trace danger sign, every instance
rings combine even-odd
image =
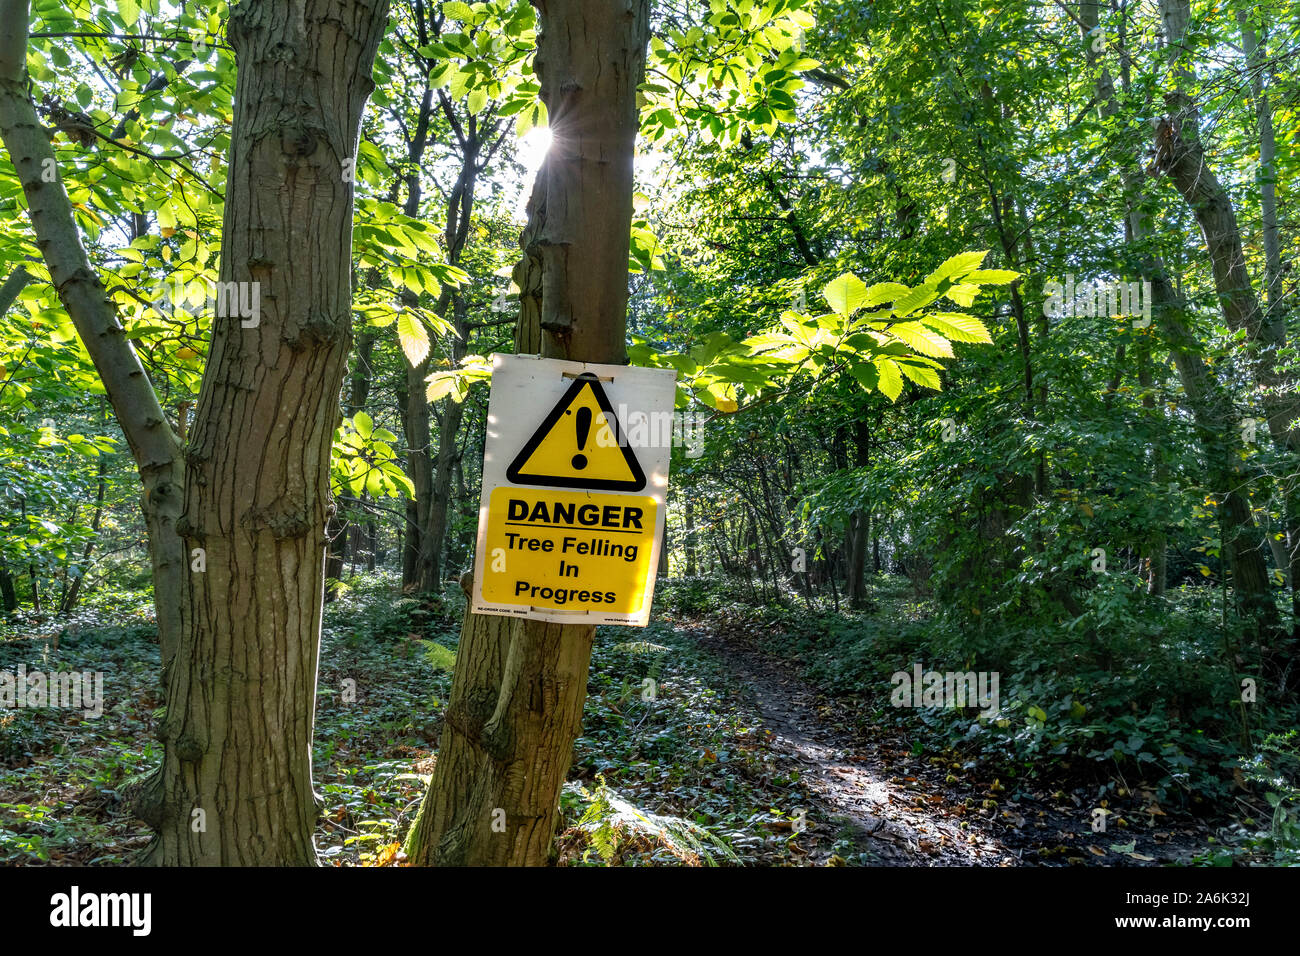
[[[494,354],[473,591],[473,611],[568,623],[608,623],[641,626],[647,624],[664,528],[671,440],[628,423],[661,420],[672,413],[675,373],[668,370],[585,364],[537,357]]]

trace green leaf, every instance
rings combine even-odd
[[[373,421],[367,413],[362,411],[355,414],[352,420],[353,426],[361,437],[367,439],[372,435],[374,430]]]
[[[411,365],[416,366],[425,359],[429,352],[429,340],[427,332],[422,323],[407,310],[403,310],[398,316],[397,323],[397,330],[402,349]]]
[[[853,377],[868,391],[876,390],[879,382],[879,375],[874,365],[867,363],[860,363],[854,365],[851,370]]]
[[[932,283],[937,284],[944,279],[954,279],[977,269],[987,255],[989,250],[960,253],[948,259],[926,277],[926,283]]]
[[[950,340],[971,343],[992,344],[992,339],[987,329],[978,318],[964,313],[945,312],[928,314],[919,318],[922,322]]]
[[[830,306],[839,314],[847,317],[867,302],[868,291],[864,283],[851,273],[845,273],[826,285],[823,290],[823,295]]]
[[[963,276],[963,281],[967,283],[986,284],[1008,284],[1021,276],[1019,272],[1008,270],[977,270]]]
[[[938,298],[937,289],[928,282],[913,289],[894,303],[893,312],[899,316],[906,316],[931,303]]]
[[[953,357],[953,352],[947,340],[925,328],[918,322],[903,322],[891,326],[888,331],[915,351],[923,355],[938,357]]]
[[[960,283],[950,286],[943,295],[959,305],[965,307],[971,306],[981,290],[979,285]]]
[[[873,362],[879,376],[879,390],[893,402],[897,400],[903,388],[903,380],[897,364],[890,358],[876,358]]]
[[[796,340],[791,336],[785,333],[772,331],[758,334],[743,340],[742,345],[749,349],[751,353],[757,355],[777,349],[781,349],[796,344]]]
[[[452,2],[446,2],[442,4],[442,10],[446,18],[464,22],[468,22],[474,20],[474,14],[472,9],[469,4],[458,0],[452,0]]]
[[[547,112],[544,104],[539,101],[531,107],[521,112],[516,123],[516,135],[521,138],[534,128],[546,126],[547,120]]]
[[[898,362],[898,366],[904,375],[917,384],[938,391],[942,390],[942,385],[937,371],[931,367],[914,365],[907,362]]]
[[[903,284],[895,282],[883,282],[874,284],[868,288],[866,298],[862,305],[864,307],[870,307],[897,300],[911,291],[909,287]]]

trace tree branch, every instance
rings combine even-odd
[[[179,442],[167,422],[156,395],[129,340],[125,338],[114,305],[91,266],[76,226],[73,211],[61,180],[53,150],[26,89],[25,53],[29,10],[27,0],[0,0],[0,136],[22,184],[37,242],[58,295],[100,375],[119,422],[141,470],[171,467],[178,454]]]

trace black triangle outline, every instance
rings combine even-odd
[[[597,376],[588,371],[574,377],[573,382],[525,444],[506,471],[507,479],[514,484],[598,490],[625,491],[641,491],[646,485],[645,475],[633,451],[625,442],[618,419]],[[633,480],[601,479],[522,474],[520,470],[563,415],[585,386],[591,386],[595,398],[633,475]]]

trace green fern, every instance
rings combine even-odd
[[[669,647],[645,641],[634,641],[630,642],[623,642],[613,646],[611,650],[629,653],[635,655],[658,654],[670,651]]]
[[[456,658],[456,652],[434,641],[421,639],[420,643],[425,649],[425,659],[435,671],[445,671],[449,672],[453,670]]]
[[[588,833],[591,846],[607,867],[617,860],[619,845],[625,837],[639,836],[664,847],[680,859],[693,862],[697,860],[707,866],[717,866],[720,860],[738,865],[742,861],[730,846],[706,828],[679,817],[656,814],[639,809],[622,798],[607,785],[602,775],[597,775],[597,787],[590,791],[584,788],[580,791],[589,803],[576,827]]]

